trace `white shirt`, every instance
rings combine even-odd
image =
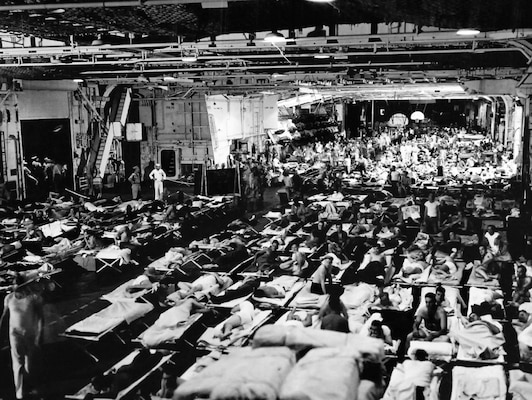
[[[432,202],[426,201],[424,204],[426,211],[427,216],[431,218],[436,218],[438,215],[437,210],[440,203],[437,201]]]
[[[499,245],[496,244],[496,239],[499,238],[500,234],[497,232],[493,232],[495,233],[491,234],[488,232],[485,233],[485,238],[487,239],[489,246],[492,251],[492,252],[497,253],[499,252]]]
[[[150,178],[156,181],[163,181],[166,179],[166,175],[164,171],[161,169],[155,169],[151,171],[149,175]]]

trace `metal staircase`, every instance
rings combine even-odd
[[[82,89],[77,89],[85,106],[90,111],[95,123],[93,126],[93,134],[94,134],[87,166],[89,171],[94,171],[94,177],[103,179],[111,152],[115,135],[111,124],[118,122],[123,126],[127,118],[131,101],[131,88],[121,92],[118,103],[113,103],[111,99],[111,107],[109,111],[108,118],[104,119],[98,110]],[[103,97],[106,98],[113,91],[115,86],[108,87]]]
[[[83,105],[88,109],[92,117],[93,121],[92,130],[93,128],[93,139],[91,143],[91,147],[87,163],[87,171],[94,171],[102,160],[103,159],[104,149],[103,143],[108,136],[109,130],[107,125],[97,109],[93,103],[87,96],[83,90],[80,87],[77,91],[82,100]]]

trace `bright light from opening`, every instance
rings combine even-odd
[[[79,83],[83,83],[84,81],[84,79],[76,78],[72,80],[74,81],[72,82]]]
[[[456,33],[457,35],[464,36],[469,36],[478,35],[480,32],[481,31],[477,29],[465,28],[463,29],[459,29]]]

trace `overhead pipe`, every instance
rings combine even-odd
[[[59,56],[63,57],[76,56],[89,56],[104,55],[108,57],[134,57],[139,55],[127,49],[135,50],[135,44],[127,47],[123,46],[88,46],[76,48],[65,47],[29,48],[19,48],[7,49],[5,48],[0,50],[0,59],[3,58],[47,56]],[[359,52],[355,51],[329,53],[332,59],[336,56],[387,56],[421,54],[477,53],[518,51],[523,53],[523,49],[515,47],[508,48],[496,47],[491,48],[480,49],[463,48],[434,50],[436,49],[418,50],[395,50],[382,52],[366,51]],[[271,58],[283,57],[275,50],[268,47],[269,53],[257,54],[257,50],[250,54],[228,54],[218,49],[216,54],[209,54],[208,50],[205,54],[199,54],[199,58],[205,60],[212,59],[216,60],[233,59],[237,57],[250,59]],[[285,50],[284,55],[295,58],[312,57],[316,55],[316,52],[295,53],[287,53]],[[153,52],[157,54],[181,53],[184,49],[189,51],[189,48],[176,48],[171,50],[162,51],[163,49]],[[151,60],[167,60],[180,59],[183,57],[170,57],[158,58],[152,57]],[[116,50],[123,51],[119,53],[115,53]],[[200,50],[194,46],[193,50]]]
[[[219,66],[221,67],[195,68],[180,68],[154,69],[150,70],[146,69],[142,71],[138,70],[132,70],[126,71],[122,70],[108,71],[89,71],[81,72],[80,75],[98,74],[107,75],[112,74],[117,75],[122,73],[133,74],[167,73],[188,72],[228,71],[226,66]],[[411,66],[417,66],[430,65],[433,63],[425,62],[401,62],[397,63],[392,62],[388,63],[360,63],[338,64],[333,66],[334,68],[343,69],[350,67],[366,67],[370,66],[374,68],[392,66],[402,66],[406,65]],[[298,65],[292,64],[283,65],[275,64],[276,65],[262,66],[251,66],[239,67],[238,70],[247,71],[281,69],[303,69],[322,68],[327,65],[321,64]],[[35,63],[34,66],[41,66],[46,64]],[[86,63],[81,63],[80,65],[89,65]],[[327,68],[331,68],[330,63]]]
[[[105,65],[123,65],[140,64],[144,65],[155,64],[190,64],[182,61],[182,57],[162,57],[156,58],[152,58],[121,60],[102,60],[62,62],[60,60],[52,62],[20,62],[1,64],[0,66],[5,68],[16,67],[41,67],[52,66],[56,67],[60,66],[67,67]],[[280,55],[276,53],[269,54],[231,55],[201,55],[197,58],[204,61],[211,60],[229,61],[235,59],[235,57],[246,60],[278,59],[286,57],[294,59],[303,58],[311,58],[317,53],[293,54],[288,54]],[[338,53],[339,56],[347,57],[352,56],[356,57],[365,56],[398,56],[407,54],[412,55],[441,54],[474,53],[474,50],[466,49],[452,49],[450,50],[430,50],[408,51],[403,52],[399,51],[395,51],[384,53],[360,52]],[[523,51],[517,48],[495,48],[491,49],[485,49],[485,52],[499,52],[518,51],[522,53]],[[432,63],[430,61],[422,62],[414,62],[406,61],[392,64],[405,65],[414,65],[418,64],[427,65]],[[3,55],[0,51],[0,59],[5,58],[14,58],[5,51]],[[198,67],[194,70],[209,70],[208,68]],[[244,69],[249,67],[243,66],[234,66],[235,69],[240,68]],[[19,53],[16,58],[20,59],[25,56]],[[334,54],[331,54],[331,60],[334,61]],[[123,53],[122,57],[131,56]],[[372,63],[372,65],[378,65],[383,63]],[[333,68],[339,65],[332,63]],[[270,68],[270,66],[262,66],[265,68]],[[110,57],[114,54],[106,54]],[[360,63],[359,64],[365,65],[368,63]],[[74,54],[67,54],[68,57]],[[322,68],[325,64],[320,65]]]

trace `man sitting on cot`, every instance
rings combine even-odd
[[[417,311],[412,332],[408,335],[406,344],[408,349],[409,345],[412,340],[423,341],[429,341],[448,342],[449,340],[448,336],[447,317],[445,310],[437,304],[435,293],[427,293],[425,296],[425,305],[420,307]]]

